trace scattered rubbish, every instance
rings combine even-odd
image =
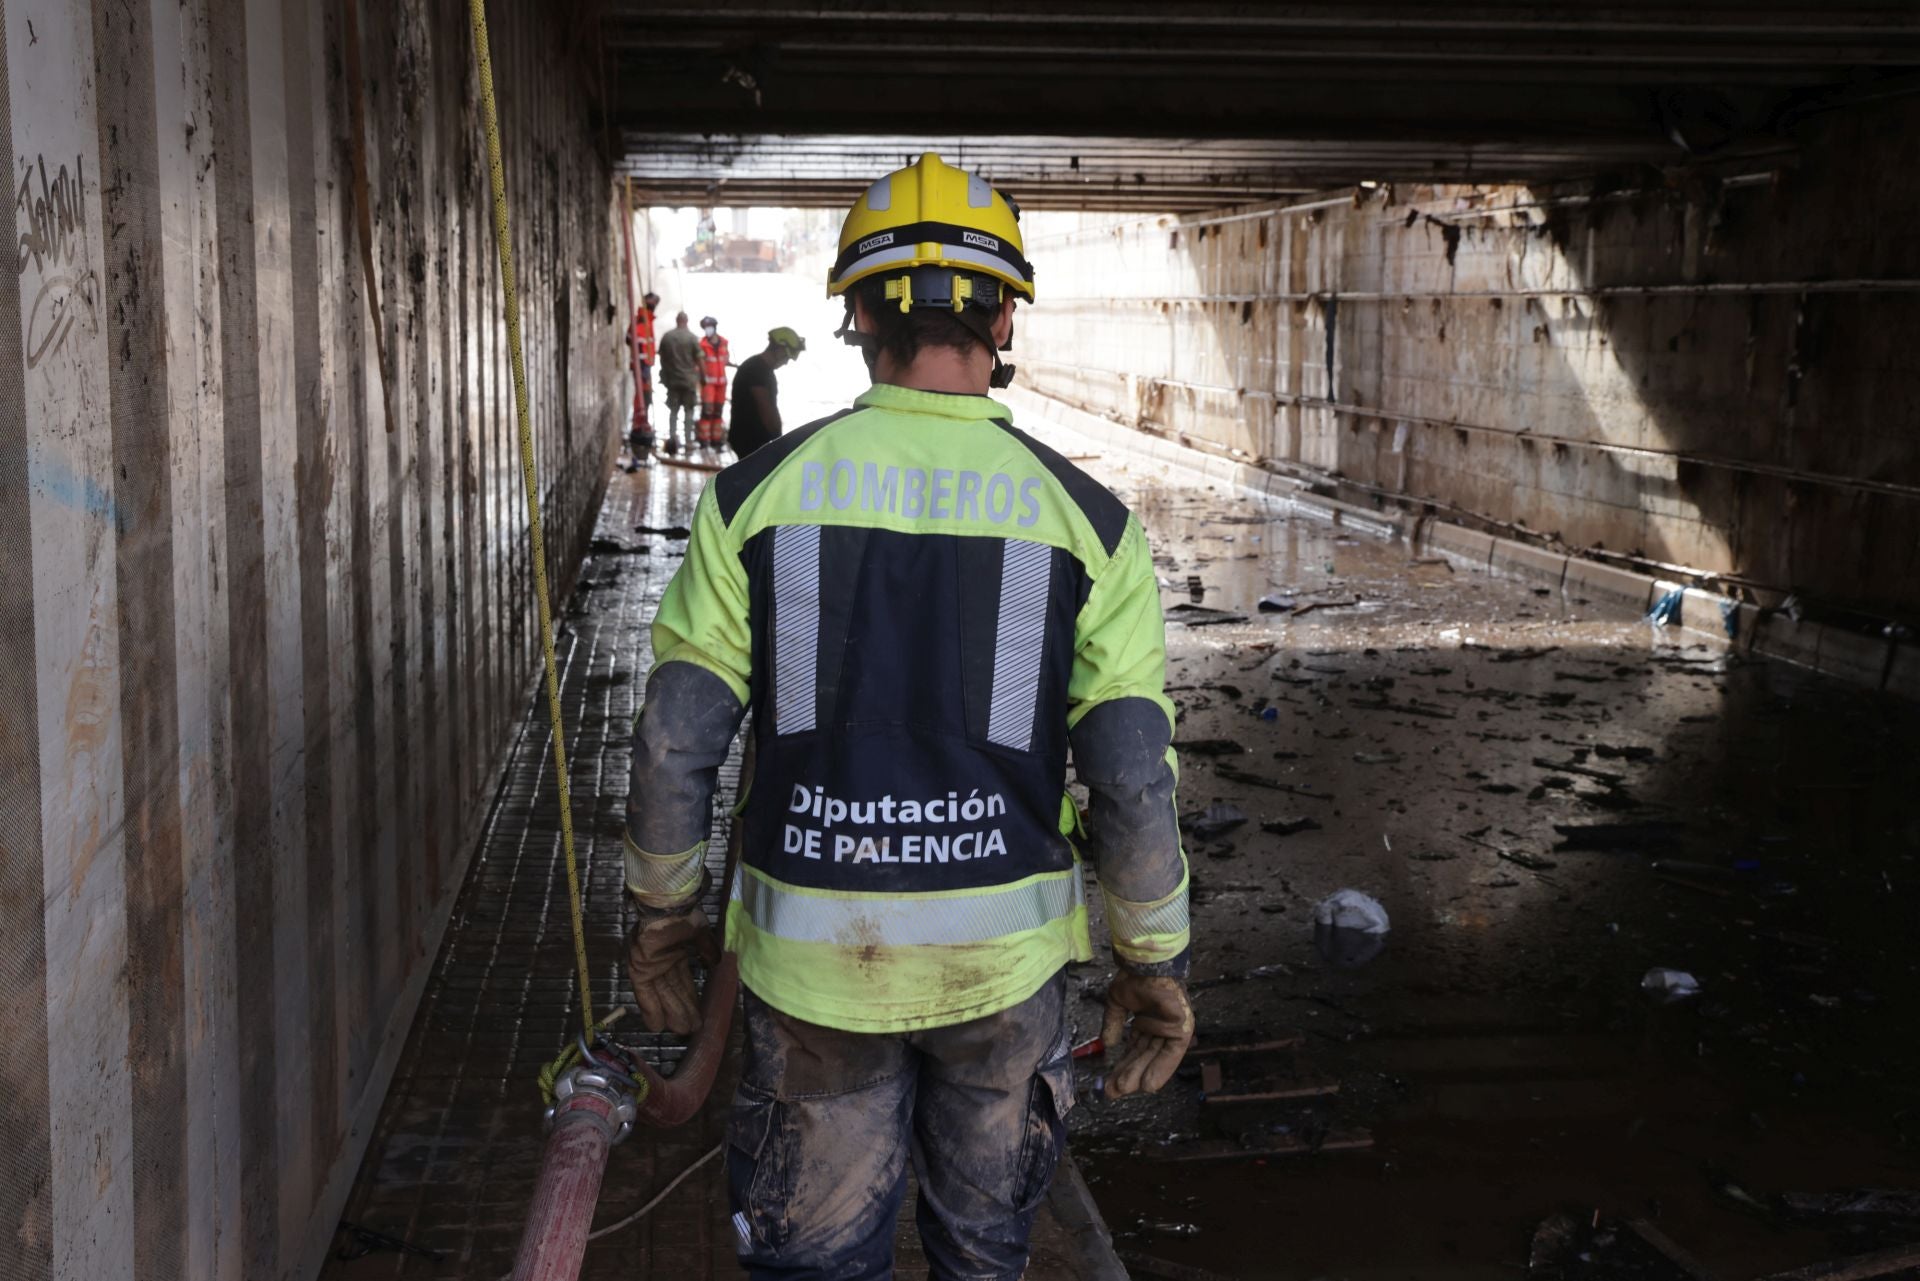
[[[1196,1236],[1200,1233],[1196,1224],[1167,1221],[1142,1219],[1136,1224],[1139,1230],[1150,1234],[1189,1237]]]
[[[1237,807],[1227,802],[1215,801],[1202,811],[1194,811],[1180,817],[1179,826],[1201,840],[1210,840],[1247,823],[1247,815]]]
[[[1737,602],[1730,599],[1722,601],[1719,607],[1725,632],[1729,639],[1737,639],[1739,630],[1739,607]]]
[[[1376,753],[1357,752],[1353,754],[1353,758],[1356,763],[1371,765],[1386,765],[1399,764],[1402,759],[1398,754],[1390,752]]]
[[[1561,838],[1557,850],[1605,850],[1672,845],[1685,829],[1679,822],[1653,821],[1634,822],[1607,822],[1588,824],[1554,824],[1554,830]]]
[[[1235,740],[1219,738],[1176,741],[1172,745],[1177,753],[1189,755],[1212,757],[1246,754],[1249,749]]]
[[[1670,1001],[1682,1000],[1698,994],[1700,987],[1698,980],[1691,974],[1685,971],[1661,967],[1656,967],[1647,972],[1641,982],[1642,989],[1648,993]]]
[[[1803,607],[1797,595],[1789,594],[1776,608],[1775,612],[1783,614],[1796,623],[1802,620],[1803,614]]]
[[[1685,593],[1684,588],[1674,587],[1659,598],[1646,616],[1646,621],[1657,627],[1663,627],[1679,622]]]
[[[1391,926],[1385,907],[1372,897],[1356,889],[1342,889],[1323,899],[1314,907],[1315,924],[1344,929],[1353,929],[1374,934],[1386,934]]]
[[[1284,612],[1289,613],[1296,609],[1298,602],[1295,597],[1288,595],[1263,596],[1259,601],[1257,608],[1262,613]]]
[[[1541,872],[1555,869],[1559,865],[1551,860],[1530,854],[1500,850],[1496,855],[1500,859],[1531,871]]]
[[[1267,721],[1276,721],[1278,717],[1278,708],[1271,706],[1266,706],[1261,709],[1260,714],[1261,719]]]
[[[1246,621],[1246,615],[1231,611],[1218,609],[1193,603],[1181,603],[1168,608],[1166,612],[1175,621],[1183,622],[1190,627],[1197,627],[1242,622]]]
[[[1320,829],[1321,825],[1318,821],[1308,816],[1300,815],[1265,821],[1261,825],[1262,831],[1276,835],[1284,836],[1296,834],[1300,832]]]
[[[1192,601],[1197,603],[1204,599],[1206,588],[1198,575],[1189,575],[1186,586]]]
[[[632,527],[634,532],[644,534],[658,536],[670,539],[683,540],[690,537],[691,530],[684,526],[655,527],[643,524]]]
[[[644,555],[649,553],[650,549],[646,544],[631,545],[623,543],[616,539],[604,536],[596,536],[591,541],[589,551],[593,554]]]
[[[1356,596],[1349,600],[1341,601],[1319,601],[1309,602],[1296,606],[1292,612],[1292,617],[1298,618],[1314,611],[1324,609],[1340,609],[1356,607],[1363,603],[1360,597]]]

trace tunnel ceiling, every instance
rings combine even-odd
[[[1571,177],[1638,166],[1774,162],[1792,153],[1796,122],[1861,100],[1920,90],[1920,7],[1909,1],[1818,5],[1702,1],[1692,4],[1237,4],[1111,0],[1080,4],[965,3],[929,6],[844,1],[803,6],[712,0],[696,4],[603,0],[602,21],[610,137],[638,195],[660,204],[845,204],[867,181],[929,146],[991,175],[1030,208],[1197,209],[1372,181],[1462,181]]]

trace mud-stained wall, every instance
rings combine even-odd
[[[1565,543],[1725,574],[1766,603],[1791,590],[1821,607],[1920,618],[1920,422],[1912,394],[1920,343],[1920,108],[1906,103],[1804,122],[1798,150],[1776,171],[1739,170],[1624,189],[1376,188],[1276,211],[1238,210],[1192,219],[1086,219],[1070,230],[1041,214],[1028,244],[1042,296],[1020,325],[1021,382],[1089,410],[1255,460],[1335,474],[1363,493],[1436,501],[1442,515],[1495,522]]]
[[[0,133],[12,140],[17,263],[0,316],[0,484],[0,1217],[0,1277],[247,1281],[312,1275],[328,1240],[486,801],[488,777],[535,668],[529,569],[471,39],[462,0],[360,3],[358,60],[348,55],[345,0],[4,0]],[[494,4],[494,45],[552,570],[565,587],[603,487],[622,400],[616,223],[568,5]],[[383,394],[354,199],[355,93],[362,95],[371,240],[389,379]]]

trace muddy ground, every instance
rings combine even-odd
[[[1616,1223],[1641,1217],[1726,1280],[1919,1239],[1920,1197],[1886,1215],[1795,1213],[1779,1195],[1867,1187],[1919,1189],[1915,938],[1920,916],[1920,822],[1913,811],[1920,710],[1648,624],[1600,602],[1412,554],[1408,547],[1234,493],[1107,469],[1101,473],[1141,514],[1155,546],[1169,612],[1170,683],[1180,710],[1183,812],[1225,802],[1246,816],[1239,827],[1190,829],[1199,1049],[1163,1097],[1078,1108],[1073,1147],[1136,1275],[1304,1278],[1495,1278],[1531,1276],[1686,1276]],[[1346,886],[1377,896],[1393,924],[1377,957],[1315,948],[1313,904]],[[1664,1004],[1641,990],[1654,966],[1691,972],[1699,995]],[[1216,1094],[1338,1090],[1267,1103],[1206,1101],[1201,1072],[1218,1062]],[[1084,973],[1079,1036],[1098,1031],[1101,968]],[[1330,605],[1295,615],[1257,610],[1270,596]],[[1296,1039],[1296,1047],[1218,1055],[1205,1049]]]

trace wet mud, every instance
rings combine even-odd
[[[1920,1239],[1920,1222],[1885,1214],[1806,1213],[1783,1195],[1919,1187],[1915,943],[1920,922],[1920,823],[1912,810],[1920,709],[1628,617],[1620,608],[1466,566],[1235,492],[1109,469],[1101,473],[1143,517],[1162,573],[1194,895],[1194,989],[1202,1043],[1163,1096],[1076,1109],[1073,1148],[1135,1276],[1407,1278],[1688,1275],[1617,1224],[1642,1219],[1722,1279],[1748,1277]],[[1348,886],[1376,898],[1392,919],[1383,945],[1315,947],[1313,905]],[[1088,967],[1075,1013],[1081,1039],[1097,1033],[1104,970]],[[1641,988],[1656,966],[1692,974],[1698,995],[1662,1002]],[[1585,1233],[1570,1244],[1553,1235],[1557,1214]],[[1092,1057],[1079,1064],[1084,1087],[1103,1067]]]

